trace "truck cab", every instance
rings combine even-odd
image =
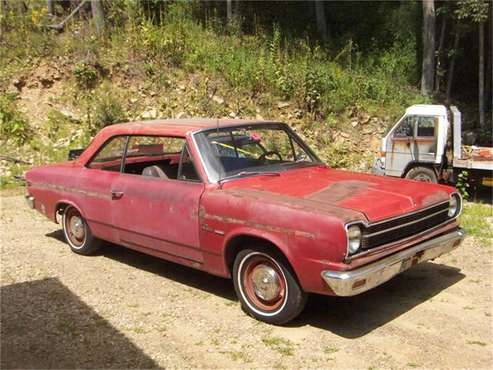
[[[382,140],[380,157],[375,161],[373,172],[377,174],[396,177],[403,177],[416,180],[436,183],[442,180],[453,180],[460,171],[468,171],[471,179],[475,179],[484,185],[491,184],[493,161],[491,148],[484,148],[474,147],[479,155],[464,157],[461,136],[461,113],[457,108],[452,106],[449,111],[444,105],[422,105],[414,105],[406,109],[405,113],[391,128]]]

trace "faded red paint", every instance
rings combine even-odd
[[[110,126],[99,133],[90,145],[76,161],[34,168],[27,173],[28,191],[35,199],[35,208],[56,222],[57,207],[63,203],[75,206],[87,221],[95,237],[228,278],[230,272],[225,257],[229,243],[237,237],[252,236],[270,241],[287,257],[305,291],[326,294],[332,293],[319,275],[322,270],[349,270],[363,265],[432,237],[457,226],[455,221],[417,237],[383,246],[350,260],[346,260],[346,236],[344,224],[359,220],[370,223],[405,214],[433,204],[448,200],[453,188],[444,186],[331,169],[323,165],[285,171],[278,176],[264,176],[241,178],[219,185],[208,181],[192,137],[193,132],[206,128],[239,124],[245,121],[187,120],[141,122]],[[129,174],[91,169],[84,167],[103,144],[114,135],[156,135],[182,137],[186,139],[198,171],[203,181],[199,183],[151,178]],[[112,191],[123,192],[123,196],[117,199],[112,196]]]

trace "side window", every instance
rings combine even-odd
[[[420,117],[418,122],[417,133],[417,137],[434,137],[435,135],[435,129],[438,118],[436,117]]]
[[[125,148],[126,138],[125,136],[119,136],[111,139],[100,149],[96,155],[86,167],[93,169],[97,169],[116,172],[120,171],[123,154]]]
[[[413,135],[413,129],[416,118],[415,116],[407,116],[400,124],[396,129],[393,134],[393,137],[398,138],[412,137]]]
[[[178,179],[182,180],[195,181],[200,181],[200,179],[195,168],[192,158],[189,151],[188,146],[185,146],[181,157],[179,173]]]

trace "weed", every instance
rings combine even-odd
[[[17,108],[15,100],[16,95],[7,93],[0,96],[0,130],[2,137],[7,140],[12,139],[16,144],[21,145],[27,142],[31,139],[33,133],[29,125],[27,120],[22,113]]]
[[[467,343],[468,344],[475,345],[484,346],[488,345],[484,342],[475,340],[468,340]]]
[[[333,354],[339,351],[339,349],[338,348],[327,346],[329,347],[324,348],[324,353],[329,354]]]
[[[469,198],[469,182],[468,184],[469,177],[469,173],[466,171],[461,171],[458,175],[456,185],[456,187],[460,193],[463,199],[466,200]]]
[[[266,337],[262,338],[262,342],[267,346],[273,349],[283,355],[290,356],[294,355],[293,354],[293,350],[294,350],[292,342],[283,338],[282,338],[274,336],[270,337]]]
[[[98,74],[95,68],[86,62],[83,61],[76,64],[73,70],[73,74],[75,78],[77,86],[82,89],[89,89],[94,87],[96,83],[98,78]]]

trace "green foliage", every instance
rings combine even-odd
[[[484,0],[462,0],[457,3],[457,9],[455,10],[455,14],[458,19],[465,20],[469,20],[475,23],[480,23],[485,22],[488,18],[489,2]]]
[[[73,70],[73,74],[75,78],[77,84],[79,88],[86,89],[93,88],[97,82],[98,76],[97,70],[93,66],[86,62],[83,61],[76,64]]]
[[[470,186],[468,180],[469,182],[469,173],[466,171],[461,171],[458,175],[457,181],[456,183],[456,187],[460,193],[463,199],[466,200],[469,198],[469,188]]]
[[[27,142],[31,139],[33,133],[26,118],[24,116],[17,108],[14,94],[4,94],[0,96],[0,129],[1,135],[4,140],[10,140],[19,145],[21,145]]]

